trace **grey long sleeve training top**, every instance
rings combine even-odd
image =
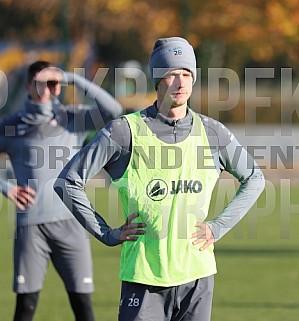
[[[111,229],[99,214],[95,212],[84,191],[85,184],[102,169],[106,170],[113,180],[120,178],[125,171],[130,159],[131,151],[131,136],[129,126],[125,118],[120,118],[113,121],[100,131],[93,141],[74,157],[63,170],[54,186],[55,190],[76,217],[87,230],[102,242],[108,245],[116,245],[120,243],[118,239],[119,229]],[[229,172],[239,181],[240,185],[234,198],[217,217],[207,223],[211,228],[214,236],[217,241],[240,221],[257,199],[264,187],[265,183],[263,174],[253,159],[239,143],[231,132],[222,123],[200,114],[210,144],[216,169],[220,172],[225,171]],[[158,112],[155,103],[141,112],[144,121],[155,135],[161,140],[167,143],[174,144],[184,140],[190,132],[192,127],[192,113],[188,112],[185,118],[176,121],[169,119]]]
[[[13,181],[0,180],[0,184],[3,194],[7,195],[10,188],[15,184],[32,187],[37,192],[34,205],[23,211],[17,209],[17,225],[20,226],[40,224],[74,218],[57,195],[53,190],[53,184],[63,167],[82,146],[90,130],[100,129],[113,119],[121,115],[123,111],[121,106],[109,93],[82,77],[71,73],[66,73],[68,82],[82,90],[95,101],[95,106],[86,105],[64,106],[56,99],[48,103],[40,104],[35,103],[28,98],[25,103],[25,109],[2,120],[0,124],[0,152],[6,153],[10,157],[15,177]]]

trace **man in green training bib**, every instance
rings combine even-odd
[[[157,99],[152,105],[141,111],[114,120],[100,132],[88,146],[75,156],[61,173],[55,184],[55,190],[82,225],[98,239],[109,246],[122,244],[120,275],[122,286],[119,313],[119,321],[164,321],[168,320],[209,321],[211,316],[214,276],[217,271],[213,249],[213,243],[218,240],[240,221],[257,199],[264,187],[264,176],[255,162],[224,125],[208,117],[193,112],[186,104],[192,93],[192,87],[196,80],[196,60],[192,46],[183,38],[174,37],[157,39],[150,58],[151,78],[157,92]],[[84,185],[103,168],[107,171],[118,190],[124,213],[124,218],[130,223],[131,230],[126,232],[126,226],[112,230],[98,213],[94,212],[84,192]],[[227,171],[239,180],[240,185],[235,197],[216,218],[206,222],[213,189],[221,171]],[[122,238],[118,237],[122,231]]]

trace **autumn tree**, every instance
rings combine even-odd
[[[0,0],[0,34],[3,39],[16,39],[29,40],[37,42],[64,41],[69,38],[75,41],[83,39],[93,44],[98,50],[99,55],[102,60],[111,63],[133,58],[146,62],[149,53],[156,38],[164,36],[179,35],[186,36],[203,58],[203,63],[216,66],[221,65],[237,69],[249,60],[268,64],[282,56],[286,62],[299,68],[298,50],[299,0],[254,0],[250,1],[238,0],[219,0],[209,1],[187,0],[87,0],[83,1],[55,0],[51,1],[37,0]]]

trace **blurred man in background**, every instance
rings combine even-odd
[[[94,321],[91,294],[94,288],[93,281],[92,263],[89,240],[85,231],[65,206],[53,190],[53,183],[65,164],[79,150],[90,130],[103,128],[104,124],[122,114],[123,110],[119,103],[106,91],[82,77],[72,73],[64,72],[45,61],[37,61],[29,66],[27,74],[26,87],[28,94],[23,111],[7,117],[0,124],[0,152],[9,154],[16,180],[0,180],[2,191],[16,206],[16,225],[14,251],[14,290],[17,294],[14,321],[32,321],[37,306],[39,294],[42,288],[49,261],[51,259],[66,288],[76,321]],[[74,84],[77,88],[81,89],[94,100],[95,106],[86,105],[70,106],[63,106],[57,98],[61,92],[61,82],[68,84]]]

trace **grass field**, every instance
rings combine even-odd
[[[299,317],[299,187],[283,184],[274,185],[269,181],[266,190],[257,204],[237,227],[216,244],[216,254],[218,266],[218,274],[216,275],[212,321],[297,321]],[[96,290],[93,296],[96,318],[100,321],[117,321],[117,315],[120,283],[118,279],[119,252],[120,248],[108,248],[92,239]],[[1,207],[0,224],[0,291],[1,321],[7,321],[12,320],[14,305],[14,295],[11,290],[12,274],[13,220],[13,208],[3,199]],[[67,297],[61,281],[54,270],[52,265],[50,265],[41,296],[35,321],[64,321],[73,320]],[[211,208],[211,213],[217,213],[230,196],[231,192],[231,185],[224,184],[217,188]],[[96,206],[107,212],[107,191],[102,190],[96,197]]]

